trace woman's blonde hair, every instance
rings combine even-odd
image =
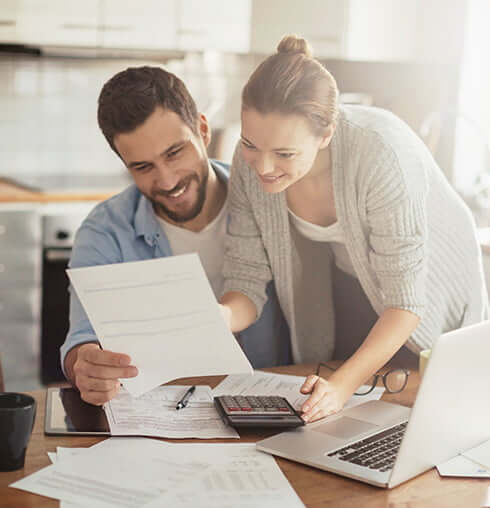
[[[253,109],[264,114],[275,112],[286,114],[296,114],[304,116],[309,122],[315,134],[323,135],[328,125],[336,124],[338,113],[338,89],[335,79],[319,61],[313,58],[309,43],[305,39],[292,35],[284,36],[277,47],[277,52],[269,57],[258,66],[249,79],[242,92],[242,109]]]

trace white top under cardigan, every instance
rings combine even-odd
[[[213,221],[206,225],[201,231],[196,232],[172,224],[161,218],[155,214],[157,220],[168,239],[173,255],[186,254],[192,252],[198,253],[200,259],[207,277],[217,299],[221,296],[223,288],[223,277],[222,273],[227,217],[227,204],[226,200],[220,211]]]
[[[341,227],[338,221],[328,226],[321,226],[307,221],[296,215],[292,210],[288,209],[292,225],[296,228],[299,233],[306,238],[314,242],[322,242],[329,243],[335,259],[336,266],[343,271],[356,278],[356,274],[345,245],[344,235]]]
[[[483,320],[488,314],[488,299],[484,282],[480,247],[477,241],[474,220],[469,210],[448,182],[419,137],[400,119],[385,110],[358,106],[342,106],[340,111],[337,128],[330,144],[334,195],[337,218],[345,236],[345,244],[359,281],[374,310],[380,315],[387,306],[408,310],[421,317],[421,322],[406,345],[415,352],[430,347],[441,333]],[[267,281],[274,279],[279,301],[291,331],[291,347],[294,362],[314,362],[331,357],[334,349],[334,313],[331,290],[323,302],[329,329],[313,327],[307,333],[295,322],[294,281],[298,274],[298,256],[293,244],[285,192],[270,195],[264,191],[255,171],[246,165],[238,144],[232,165],[229,193],[229,219],[224,268],[225,291],[238,291],[248,296],[256,305],[259,316],[265,300],[265,289]],[[326,253],[325,262],[329,267],[333,256]]]

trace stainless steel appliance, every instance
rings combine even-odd
[[[60,364],[59,348],[64,341],[68,330],[69,322],[69,295],[68,288],[69,284],[66,272],[76,231],[83,220],[93,206],[93,202],[88,204],[82,203],[75,207],[71,204],[69,209],[58,208],[48,212],[44,212],[42,218],[42,280],[41,303],[41,381],[46,384],[64,380]]]
[[[25,391],[39,388],[39,326],[41,279],[41,222],[35,206],[30,205],[21,207],[15,204],[1,204],[0,209],[0,353],[5,381],[5,389],[9,391]]]

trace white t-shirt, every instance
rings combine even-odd
[[[288,208],[290,216],[291,222],[299,233],[303,236],[315,242],[329,242],[335,258],[335,263],[338,268],[356,278],[357,278],[353,265],[345,245],[345,240],[343,231],[338,221],[328,226],[320,226],[309,222],[296,215]]]
[[[157,216],[157,219],[163,231],[166,235],[174,255],[193,253],[198,253],[206,274],[216,297],[220,298],[222,295],[224,281],[222,271],[224,256],[224,248],[227,220],[227,202],[225,202],[221,210],[214,220],[199,232],[194,232],[174,225]]]

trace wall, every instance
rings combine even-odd
[[[211,154],[230,159],[234,143],[239,133],[239,116],[241,88],[262,57],[229,55],[208,52],[203,54],[190,53],[182,60],[172,60],[167,62],[111,59],[44,58],[0,56],[0,108],[2,115],[0,126],[0,176],[16,178],[31,174],[55,175],[78,174],[115,174],[124,171],[121,163],[108,147],[96,124],[96,100],[103,83],[115,73],[130,66],[146,64],[165,66],[182,78],[195,98],[199,108],[206,114],[215,129],[234,126],[225,147],[220,150],[217,135],[211,148]],[[400,116],[417,132],[428,112],[447,108],[457,97],[457,67],[449,65],[402,63],[353,62],[331,60],[324,63],[337,79],[341,92],[365,92],[373,96],[374,104],[391,110]],[[452,145],[452,131],[449,123],[446,134],[436,148],[438,160],[444,169],[451,167]]]
[[[326,60],[325,65],[336,78],[340,92],[360,91],[372,95],[375,105],[390,110],[406,121],[417,133],[421,134],[421,127],[430,113],[452,109],[457,100],[459,72],[457,64],[369,62],[357,62],[334,60]],[[435,133],[429,130],[424,139],[432,150],[437,161],[447,176],[451,177],[454,137],[454,119],[449,118],[440,132]]]
[[[163,65],[183,78],[194,97],[200,109],[208,115],[214,127],[218,127],[238,119],[241,85],[253,64],[250,58],[234,56],[223,56],[212,52],[202,55],[189,53],[185,59],[166,62],[110,59],[40,58],[21,56],[0,56],[0,110],[2,114],[0,125],[0,175],[18,179],[31,174],[109,174],[120,173],[123,169],[121,162],[111,151],[99,130],[96,121],[97,97],[104,82],[116,73],[130,66],[148,65]]]

